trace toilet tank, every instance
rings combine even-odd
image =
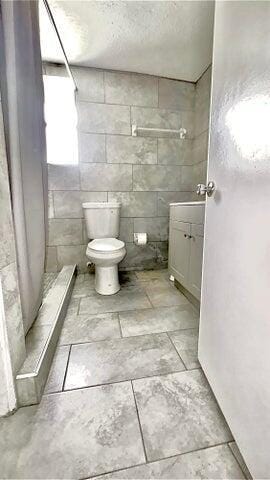
[[[110,238],[116,238],[119,236],[120,222],[120,214],[121,204],[117,202],[87,202],[82,204],[86,225],[87,234],[89,239]]]

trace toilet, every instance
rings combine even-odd
[[[86,255],[90,261],[95,265],[95,288],[97,292],[102,295],[112,295],[118,292],[120,288],[118,273],[118,265],[126,254],[125,243],[118,239],[120,227],[120,214],[121,204],[117,202],[87,202],[82,204],[85,219],[88,238],[93,240],[87,245]]]

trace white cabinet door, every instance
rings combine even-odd
[[[189,268],[190,248],[190,224],[185,223],[176,221],[171,221],[170,226],[169,254],[169,265],[170,271],[174,276],[183,286],[188,287],[188,272]]]
[[[202,266],[203,250],[203,225],[191,225],[190,251],[189,279],[189,289],[192,294],[200,301],[201,285]]]

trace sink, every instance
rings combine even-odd
[[[170,203],[170,206],[192,206],[201,205],[205,205],[205,201],[191,201],[187,202],[182,202]]]

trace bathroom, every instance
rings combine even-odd
[[[0,478],[146,478],[207,478],[211,479],[270,478],[269,351],[268,288],[269,231],[266,218],[269,178],[269,76],[266,69],[270,38],[270,4],[262,1],[136,1],[0,0],[0,154],[1,244],[0,267],[0,441]]]

